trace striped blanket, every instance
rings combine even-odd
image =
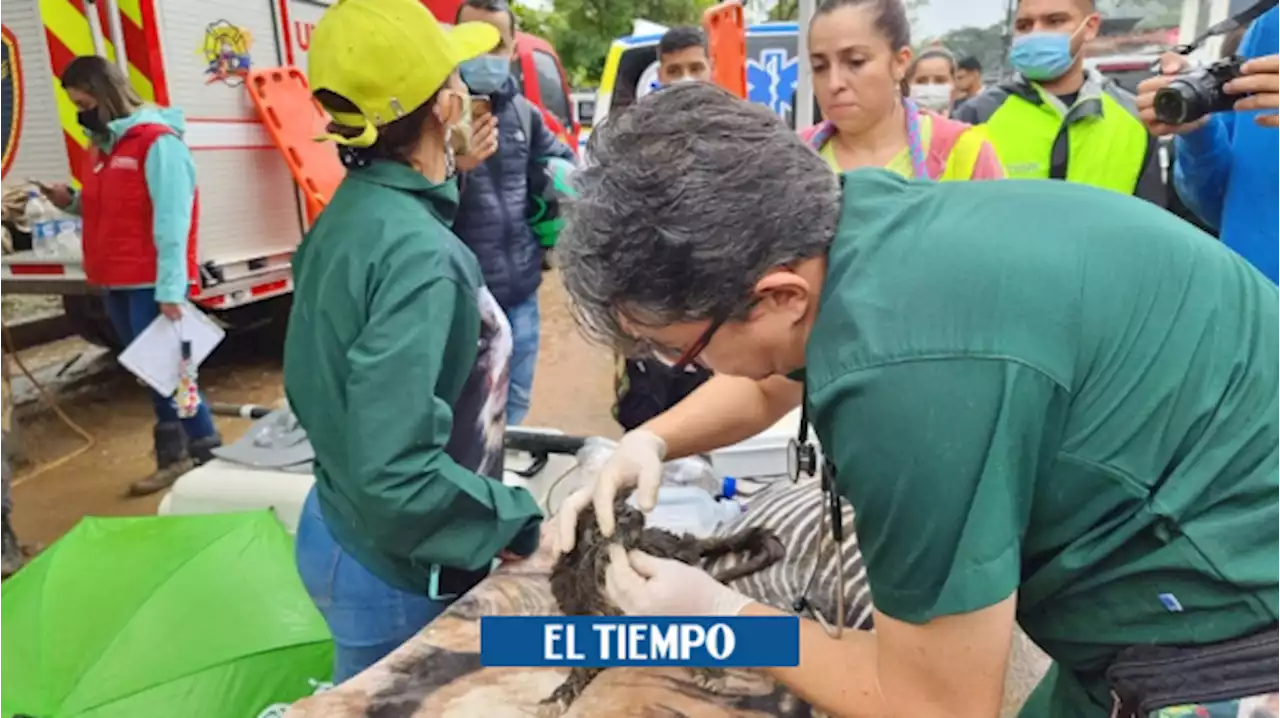
[[[479,618],[484,615],[554,615],[558,612],[547,583],[553,561],[548,539],[530,560],[501,568],[389,657],[341,686],[295,704],[286,718],[343,718],[361,716],[385,718],[468,718],[479,715],[489,718],[550,715],[538,703],[562,683],[568,670],[485,668],[479,665]],[[711,688],[684,669],[610,669],[601,674],[569,709],[564,718],[590,717],[797,718],[822,716],[759,671],[729,670],[727,679]],[[785,559],[767,570],[734,581],[734,588],[759,601],[787,611],[809,581],[815,561],[822,562],[806,598],[834,622],[838,580],[828,534],[821,537],[821,558],[816,547],[822,497],[816,481],[775,481],[746,499],[748,509],[741,519],[718,529],[723,533],[751,526],[766,526],[779,535],[788,551]],[[853,530],[853,509],[844,506],[846,626],[870,629],[872,608],[866,575]],[[1006,690],[1006,715],[1014,714],[1046,667],[1043,657],[1020,632],[1015,638]]]

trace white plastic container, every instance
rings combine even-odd
[[[64,216],[56,221],[56,233],[54,245],[59,256],[66,258],[78,257],[82,256],[81,225],[79,218]]]
[[[24,217],[31,235],[33,253],[39,257],[50,257],[58,254],[57,241],[57,210],[45,195],[37,189],[28,190],[27,201],[24,211]]]
[[[663,486],[678,487],[697,487],[710,494],[714,497],[722,494],[722,480],[720,475],[710,463],[700,456],[691,456],[665,463],[662,479]]]
[[[311,474],[266,470],[243,466],[221,459],[215,459],[182,475],[162,500],[156,512],[160,515],[201,514],[270,509],[291,534],[295,533],[305,498],[315,481]]]
[[[746,507],[734,499],[717,500],[707,491],[696,486],[680,486],[664,485],[659,490],[658,502],[653,511],[646,515],[646,526],[664,529],[676,534],[690,534],[700,537],[710,536],[718,526],[741,516]],[[635,507],[636,500],[633,495],[627,502]]]
[[[711,452],[712,464],[719,475],[750,479],[754,478],[784,476],[788,474],[787,453],[789,442],[798,435],[801,410],[797,408],[785,416],[774,425],[760,434],[733,445]],[[821,449],[815,433],[810,429],[809,436],[821,456]]]
[[[218,458],[192,470],[181,476],[162,500],[156,512],[161,515],[213,513],[265,509],[271,510],[291,534],[295,532],[305,498],[314,483],[312,474],[253,467]],[[552,455],[544,468],[530,478],[520,477],[511,469],[525,469],[531,463],[528,457],[509,451],[506,456],[505,484],[526,487],[542,507],[549,507],[548,515],[579,485],[560,479],[572,472],[576,463],[573,457]],[[561,432],[546,430],[554,435]]]

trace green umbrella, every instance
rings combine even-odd
[[[291,702],[311,693],[332,675],[332,642],[325,624],[304,590],[294,564],[291,537],[268,511],[158,517],[86,518],[0,588],[0,618],[3,692],[0,707],[4,716],[123,718],[255,718],[275,704]]]

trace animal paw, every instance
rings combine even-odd
[[[535,712],[536,718],[559,718],[567,712],[568,706],[560,701],[551,699],[545,699],[539,702]]]
[[[696,668],[692,670],[694,684],[703,690],[713,694],[717,694],[723,691],[727,683],[727,674],[724,669],[712,668]]]
[[[538,718],[558,718],[565,713],[581,691],[572,681],[567,681],[558,687],[551,695],[539,702],[537,713]]]

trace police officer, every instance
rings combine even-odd
[[[1020,0],[1017,7],[1010,60],[1018,74],[1011,80],[991,88],[958,108],[953,118],[973,124],[984,124],[1009,177],[1064,179],[1139,196],[1164,206],[1167,197],[1161,174],[1157,142],[1138,117],[1133,97],[1097,72],[1083,68],[1082,48],[1097,35],[1101,21],[1094,0]]]

